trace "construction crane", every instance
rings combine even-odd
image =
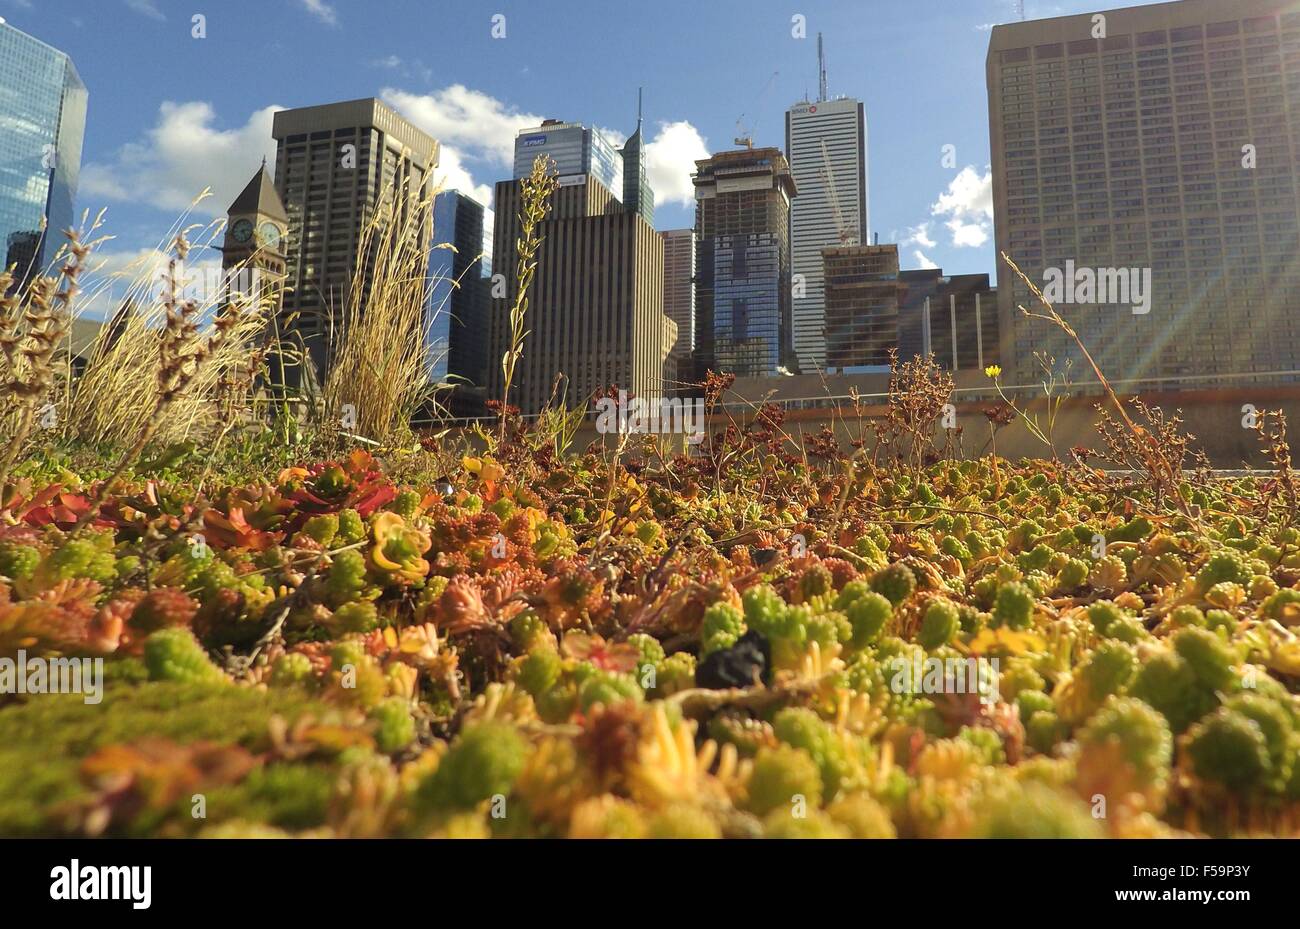
[[[735,145],[752,150],[753,146],[753,127],[744,124],[745,115],[743,112],[736,122],[736,128],[737,134],[733,141]],[[755,101],[755,108],[759,104],[779,74],[779,71],[774,71],[760,92]]]
[[[821,177],[831,204],[837,228],[841,246],[855,245],[860,243],[856,224],[845,220],[839,199],[827,144],[824,139],[820,142],[823,160],[823,167],[819,173]]]

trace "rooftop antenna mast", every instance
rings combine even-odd
[[[828,98],[828,89],[827,74],[825,62],[822,33],[819,32],[817,45],[818,51],[819,81],[819,102],[825,102]]]
[[[639,87],[638,90],[638,105],[637,128],[638,131],[642,128],[642,96],[643,88]]]
[[[1025,0],[1015,0],[1015,5],[1019,20],[1024,21],[1025,19]]]

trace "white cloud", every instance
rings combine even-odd
[[[951,231],[953,244],[958,247],[978,247],[983,245],[989,238],[988,230],[986,224],[976,223],[967,223],[957,219],[946,221],[945,226]]]
[[[899,242],[899,246],[917,245],[923,248],[934,248],[936,244],[929,234],[930,222],[922,222],[916,226],[907,228],[904,235]]]
[[[438,166],[434,173],[434,181],[444,190],[454,190],[472,198],[485,206],[491,204],[493,195],[493,186],[489,184],[479,184],[475,182],[468,169],[464,167],[460,152],[454,148],[440,145]]]
[[[934,215],[949,214],[959,217],[982,215],[991,220],[993,216],[992,187],[991,169],[981,175],[973,166],[968,165],[962,169],[949,184],[947,191],[941,194],[931,210]]]
[[[443,145],[458,150],[464,157],[491,161],[501,166],[512,165],[515,136],[519,130],[540,125],[542,116],[521,112],[484,93],[470,89],[460,84],[455,84],[429,94],[415,94],[393,88],[385,88],[379,93],[383,100]]]
[[[416,94],[393,88],[384,88],[379,95],[384,101],[440,143],[439,165],[434,178],[446,190],[457,190],[487,206],[492,203],[494,181],[509,175],[513,160],[515,138],[519,130],[539,125],[544,117],[519,111],[486,94],[455,84],[429,94]],[[476,181],[467,162],[487,163],[490,180],[487,184]]]
[[[166,19],[165,15],[158,9],[154,0],[125,0],[127,7],[136,12],[154,19],[162,21]]]
[[[957,174],[931,207],[931,215],[938,217],[947,217],[945,224],[951,235],[953,245],[957,247],[980,247],[990,238],[993,217],[992,174],[988,168],[982,175],[972,166],[968,165]]]
[[[913,251],[914,260],[919,268],[924,270],[933,269],[937,269],[938,265],[922,252],[918,250]]]
[[[325,23],[332,26],[337,24],[337,17],[336,12],[332,6],[322,0],[299,0],[300,4],[310,13]]]
[[[88,163],[82,171],[80,195],[91,203],[96,201],[137,200],[168,211],[183,211],[205,187],[211,187],[213,193],[195,208],[197,214],[220,216],[252,177],[264,156],[273,162],[276,145],[270,134],[273,114],[282,107],[272,105],[253,112],[243,126],[224,130],[213,126],[217,114],[209,103],[198,101],[179,103],[168,101],[161,104],[158,121],[142,140],[122,146],[108,163]]]
[[[704,139],[696,128],[686,120],[660,124],[658,133],[646,146],[648,180],[654,192],[656,204],[673,203],[686,206],[694,203],[694,188],[690,177],[695,170],[695,161],[709,157],[709,153]]]

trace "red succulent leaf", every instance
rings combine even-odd
[[[257,529],[249,524],[244,515],[243,509],[239,507],[232,507],[228,516],[223,516],[218,510],[210,509],[204,512],[204,523],[208,533],[208,541],[218,548],[245,548],[255,551],[263,551],[277,543],[279,539],[278,534]]]

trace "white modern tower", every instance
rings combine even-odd
[[[800,195],[791,204],[791,226],[793,345],[801,371],[808,373],[825,367],[823,248],[868,243],[867,135],[864,103],[849,97],[827,99],[819,35],[819,100],[796,103],[786,112],[786,154]]]

